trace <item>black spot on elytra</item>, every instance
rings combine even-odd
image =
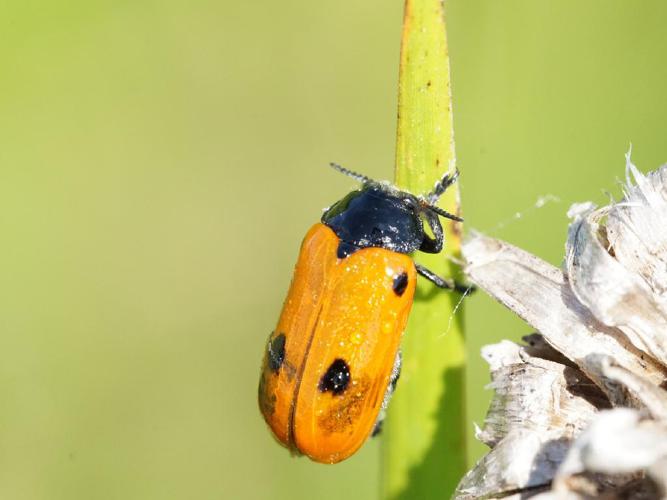
[[[268,348],[268,365],[273,372],[278,372],[283,363],[285,355],[285,342],[286,338],[284,333],[281,333],[269,341]]]
[[[331,391],[333,394],[337,395],[346,390],[350,380],[350,371],[346,362],[341,359],[336,359],[330,366],[321,379],[318,387],[321,392]]]
[[[408,284],[408,276],[406,272],[404,272],[394,278],[393,285],[393,290],[399,297],[402,296],[405,291]]]

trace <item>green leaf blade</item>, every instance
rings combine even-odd
[[[447,498],[467,469],[464,329],[460,294],[437,289],[425,279],[420,279],[407,330],[403,339],[403,370],[396,394],[390,405],[383,446],[382,498]],[[455,169],[455,155],[449,63],[443,3],[438,0],[406,0],[399,77],[399,97],[395,181],[399,187],[415,194],[427,194],[445,173]],[[460,254],[460,224],[443,220],[446,238],[446,249],[438,255],[416,254],[416,260],[441,276],[454,277],[460,272],[453,262]],[[452,213],[459,213],[459,188],[455,184],[441,198],[437,205]]]

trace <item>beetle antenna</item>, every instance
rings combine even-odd
[[[427,203],[426,208],[443,217],[452,220],[463,223],[464,219],[456,215],[452,214],[441,208]]]
[[[356,180],[360,182],[365,184],[371,182],[371,179],[363,175],[350,170],[338,164],[331,162],[330,165],[332,168],[345,175],[351,177]]]
[[[435,204],[440,197],[446,190],[450,186],[458,179],[459,173],[457,168],[451,176],[448,172],[438,181],[436,183],[433,189],[426,197],[426,198],[431,205]]]

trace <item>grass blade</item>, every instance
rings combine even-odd
[[[391,404],[384,435],[382,493],[383,498],[446,498],[453,492],[467,465],[464,376],[465,372],[465,353],[462,308],[453,316],[461,294],[441,291],[422,278],[419,283],[415,302],[403,342],[403,370],[396,394]],[[448,54],[443,3],[439,0],[406,0],[400,64],[396,168],[395,179],[398,186],[415,194],[426,194],[444,173],[454,169],[455,157]],[[446,250],[438,255],[416,255],[416,260],[442,276],[456,276],[459,270],[450,260],[460,254],[460,228],[458,224],[443,220],[446,234]],[[454,184],[437,204],[452,213],[459,213],[459,188]]]

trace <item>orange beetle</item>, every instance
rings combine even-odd
[[[458,173],[443,176],[429,195],[421,198],[399,190],[387,183],[379,183],[332,163],[335,169],[360,181],[363,185],[326,210],[321,221],[309,230],[303,241],[290,288],[276,328],[268,340],[259,383],[259,404],[261,412],[278,441],[296,454],[303,454],[318,462],[336,463],[352,455],[380,425],[400,372],[400,342],[413,301],[418,273],[442,288],[458,288],[452,281],[441,278],[414,262],[408,254],[417,250],[430,253],[439,253],[445,243],[439,215],[459,222],[463,220],[435,206],[438,198],[456,180]],[[433,238],[424,232],[424,220],[430,226]]]

